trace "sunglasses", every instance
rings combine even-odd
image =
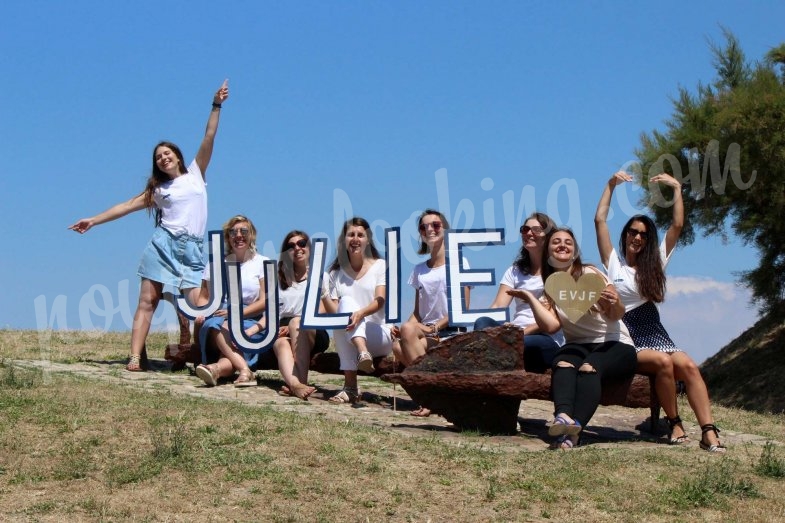
[[[248,237],[249,231],[249,229],[245,227],[241,228],[235,229],[231,229],[227,232],[232,239],[238,235],[242,235],[244,237]]]
[[[520,226],[520,232],[521,234],[525,234],[531,232],[538,235],[543,233],[544,229],[542,227],[538,226],[533,226],[533,227],[525,225]]]
[[[439,232],[442,228],[442,223],[439,221],[433,221],[435,222],[427,223],[421,223],[419,226],[419,231],[423,232],[427,231],[428,227],[431,227],[435,232]]]
[[[631,228],[630,227],[627,231],[628,236],[632,238],[635,238],[636,236],[640,236],[643,241],[644,239],[644,241],[648,239],[648,233],[643,231],[641,231]]]
[[[296,247],[298,247],[302,249],[306,247],[308,245],[308,241],[304,239],[301,239],[296,242],[288,242],[285,249],[286,251],[294,249]]]

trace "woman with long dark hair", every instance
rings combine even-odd
[[[719,430],[714,424],[707,387],[695,362],[673,342],[661,323],[657,304],[663,302],[666,288],[665,268],[676,245],[684,223],[684,210],[680,182],[664,172],[649,179],[652,184],[660,183],[673,189],[673,213],[672,222],[661,245],[655,223],[646,215],[636,215],[629,219],[622,229],[617,251],[613,248],[607,223],[607,217],[613,192],[616,186],[633,180],[628,173],[621,171],[614,174],[607,183],[600,199],[595,217],[597,240],[601,258],[610,278],[617,286],[626,310],[623,320],[631,335],[637,351],[638,368],[640,372],[654,374],[657,394],[670,426],[669,443],[674,444],[686,443],[688,438],[678,413],[675,380],[685,382],[688,401],[695,414],[702,431],[700,447],[712,453],[721,453],[727,450],[719,441]]]
[[[194,160],[187,166],[180,148],[170,142],[161,142],[154,147],[152,159],[152,173],[143,192],[93,217],[80,219],[68,228],[82,234],[96,226],[144,209],[154,214],[156,229],[143,254],[138,273],[141,278],[140,295],[132,326],[130,358],[126,368],[130,371],[142,371],[142,355],[154,312],[163,295],[163,285],[180,289],[194,304],[199,293],[204,265],[202,246],[207,220],[207,197],[205,176],[211,157],[222,104],[229,96],[228,81],[224,82],[214,96],[204,137]]]

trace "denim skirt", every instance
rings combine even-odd
[[[205,266],[202,247],[203,243],[203,238],[185,234],[175,236],[164,227],[157,227],[151,239],[143,252],[137,274],[141,277],[180,289],[196,288],[201,286]]]

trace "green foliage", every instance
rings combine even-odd
[[[684,480],[676,487],[669,490],[668,494],[671,502],[678,507],[684,509],[702,507],[721,508],[727,506],[728,497],[743,498],[758,498],[760,494],[757,487],[740,473],[739,468],[735,462],[726,458],[713,463],[708,463],[706,467],[695,475]]]
[[[741,280],[751,288],[754,300],[765,313],[785,302],[785,223],[782,219],[785,208],[785,68],[785,44],[770,51],[763,62],[751,64],[746,59],[736,38],[726,30],[724,45],[711,44],[717,77],[710,85],[699,84],[693,93],[682,87],[673,101],[673,114],[666,123],[666,130],[643,135],[637,155],[641,164],[640,176],[646,195],[645,202],[654,213],[659,226],[670,224],[672,210],[667,205],[673,195],[659,193],[661,188],[644,183],[653,175],[666,171],[681,180],[687,221],[680,241],[687,244],[693,242],[696,227],[706,235],[719,235],[726,240],[730,231],[759,251],[758,267],[740,274]]]
[[[758,463],[755,467],[755,472],[762,476],[777,478],[781,478],[785,477],[785,459],[775,456],[775,445],[771,442],[767,442],[764,447]]]

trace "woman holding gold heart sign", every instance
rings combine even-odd
[[[558,437],[550,447],[556,449],[570,449],[577,445],[581,431],[591,419],[600,402],[602,379],[630,377],[634,374],[636,366],[635,348],[621,319],[625,311],[615,288],[597,268],[581,261],[577,242],[571,230],[566,228],[556,228],[547,235],[542,265],[542,276],[545,281],[544,300],[539,300],[530,291],[519,291],[531,307],[541,332],[552,333],[562,329],[566,342],[554,358],[551,390],[553,395],[555,418],[549,429],[549,435]]]
[[[618,288],[620,296],[626,310],[623,320],[632,336],[637,351],[638,371],[655,374],[655,384],[658,396],[670,426],[669,444],[681,444],[687,442],[688,438],[678,414],[675,380],[685,381],[688,400],[702,429],[700,447],[714,454],[727,451],[718,438],[719,429],[714,425],[707,388],[697,365],[687,354],[677,347],[661,324],[657,304],[664,300],[666,281],[664,270],[675,247],[684,223],[684,210],[680,182],[665,172],[649,178],[649,184],[663,184],[673,190],[673,213],[672,222],[661,245],[655,223],[644,214],[631,217],[622,229],[619,241],[619,251],[614,250],[607,225],[607,218],[613,191],[617,185],[631,181],[632,177],[626,172],[621,171],[614,174],[607,183],[597,208],[595,219],[598,246],[602,260],[610,278]]]

